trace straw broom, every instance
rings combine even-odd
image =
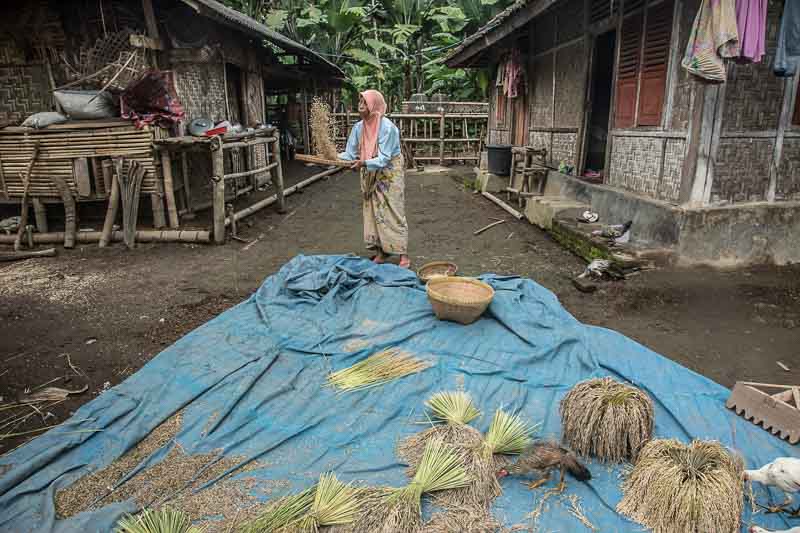
[[[409,354],[396,349],[388,349],[377,353],[345,369],[330,374],[328,378],[329,385],[341,391],[353,391],[366,389],[382,385],[396,379],[420,372],[430,367],[430,363],[414,357]]]
[[[461,488],[469,485],[472,481],[465,471],[461,459],[454,449],[437,437],[427,443],[422,459],[414,477],[409,484],[401,488],[390,489],[369,503],[364,512],[354,526],[353,533],[416,533],[422,526],[421,507],[421,497],[425,494]]]
[[[633,461],[641,449],[652,437],[654,422],[654,413],[652,401],[647,394],[635,387],[618,382],[611,378],[600,378],[587,380],[576,384],[561,401],[560,408],[564,442],[577,453],[584,456],[593,456],[609,462]]]
[[[168,508],[164,508],[157,510],[147,509],[135,516],[129,515],[121,519],[118,523],[114,533],[203,533],[204,529],[192,526],[190,518],[186,514],[179,511]]]
[[[743,507],[743,461],[730,453],[718,442],[696,440],[687,445],[673,439],[652,440],[642,448],[635,466],[622,486],[623,496],[617,508],[618,512],[636,521],[658,533],[731,533],[739,531],[741,514]]]

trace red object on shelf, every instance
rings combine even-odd
[[[223,127],[219,127],[211,129],[205,132],[205,135],[208,136],[220,135],[226,133],[228,129],[226,126],[221,126]]]

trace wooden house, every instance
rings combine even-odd
[[[761,63],[729,62],[724,83],[710,83],[690,75],[681,64],[701,0],[523,0],[512,5],[460,45],[447,59],[449,67],[486,68],[503,77],[507,60],[515,56],[524,76],[518,96],[509,99],[501,78],[494,85],[487,142],[547,149],[547,166],[567,173],[549,172],[546,193],[582,201],[608,222],[634,221],[632,237],[644,243],[671,248],[682,261],[724,265],[748,262],[792,262],[800,260],[800,107],[797,78],[778,78],[771,72],[784,0],[769,0],[766,30],[766,56]]]
[[[210,157],[195,151],[170,162],[182,179],[171,180],[171,172],[165,172],[162,155],[154,148],[163,138],[185,136],[188,122],[199,118],[240,124],[246,129],[267,123],[267,95],[280,91],[328,91],[340,86],[345,74],[323,56],[214,0],[6,0],[0,6],[0,177],[0,203],[19,204],[23,189],[20,175],[26,168],[36,143],[40,148],[39,157],[32,167],[29,193],[39,214],[50,204],[62,204],[64,196],[52,176],[61,176],[70,195],[79,202],[105,200],[109,194],[109,179],[103,180],[103,163],[117,156],[139,161],[146,170],[140,193],[151,196],[155,226],[164,225],[163,207],[185,213],[211,204],[213,171]],[[18,123],[34,113],[58,109],[52,93],[59,87],[98,89],[108,86],[120,90],[150,68],[168,73],[186,117],[172,128],[149,125],[139,129],[131,122],[118,118],[96,122],[74,121],[36,131],[18,127]],[[264,142],[254,148],[238,137],[239,147],[226,152],[225,173],[250,179],[249,169],[265,167],[270,155]],[[237,197],[245,185],[235,180],[226,183],[227,195]],[[263,185],[263,181],[251,183],[250,192]],[[170,217],[170,226],[177,226],[177,217]]]

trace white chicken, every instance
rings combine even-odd
[[[800,491],[800,458],[793,458],[784,457],[779,458],[756,470],[745,470],[744,475],[745,480],[751,480],[769,486],[773,486],[784,492],[786,496],[786,499],[780,506],[768,508],[772,512],[779,512],[785,509],[792,501],[792,494]],[[796,515],[800,514],[800,506],[790,513]]]
[[[758,526],[751,526],[749,530],[750,533],[800,533],[800,527],[794,527],[790,529],[777,531],[778,530],[767,530]]]

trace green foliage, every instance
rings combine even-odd
[[[382,90],[390,102],[398,102],[419,91],[431,94],[441,92],[456,100],[486,100],[489,87],[489,73],[479,70],[449,69],[443,61],[453,48],[514,0],[322,0],[311,3],[303,0],[222,0],[228,5],[264,23],[270,28],[304,44],[334,62],[346,73],[353,97],[360,90],[371,88]]]

